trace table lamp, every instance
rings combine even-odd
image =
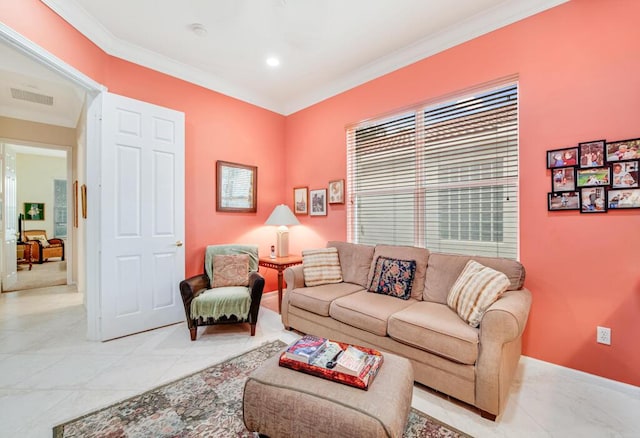
[[[299,225],[300,223],[289,208],[284,203],[276,206],[271,214],[265,223],[267,225],[271,225],[278,226],[277,233],[277,246],[276,244],[277,251],[276,253],[278,257],[287,257],[289,253],[289,247],[288,230],[287,226],[292,225]]]

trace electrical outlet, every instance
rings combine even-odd
[[[597,329],[597,342],[603,344],[607,345],[611,345],[611,330],[610,328],[598,326]]]

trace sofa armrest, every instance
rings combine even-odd
[[[502,413],[510,390],[510,386],[521,355],[521,338],[525,328],[531,304],[531,293],[526,289],[505,292],[485,313],[480,323],[480,338],[479,354],[476,365],[476,406],[486,413],[496,416]]]
[[[527,321],[531,303],[531,295],[527,288],[505,292],[502,296],[487,309],[480,323],[480,343],[490,342],[505,343],[510,342],[518,338],[522,335]]]
[[[287,268],[284,272],[284,277],[286,284],[286,292],[296,288],[300,288],[305,286],[304,280],[304,276],[303,265],[296,265]]]

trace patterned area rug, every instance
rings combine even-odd
[[[244,384],[248,375],[268,358],[280,351],[286,344],[276,340],[227,361],[108,407],[55,427],[53,433],[54,438],[84,437],[258,437],[254,433],[247,431],[242,421],[242,396]],[[466,437],[463,433],[438,422],[425,414],[412,408],[404,435],[405,438]]]

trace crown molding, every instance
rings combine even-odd
[[[58,0],[39,0],[52,10],[108,54],[158,71],[283,115],[289,115],[381,76],[387,74],[455,46],[566,2],[570,0],[510,0],[467,19],[428,37],[378,59],[307,93],[301,93],[285,102],[275,101],[246,88],[237,86],[217,76],[116,38],[73,0],[68,0],[63,3]]]

